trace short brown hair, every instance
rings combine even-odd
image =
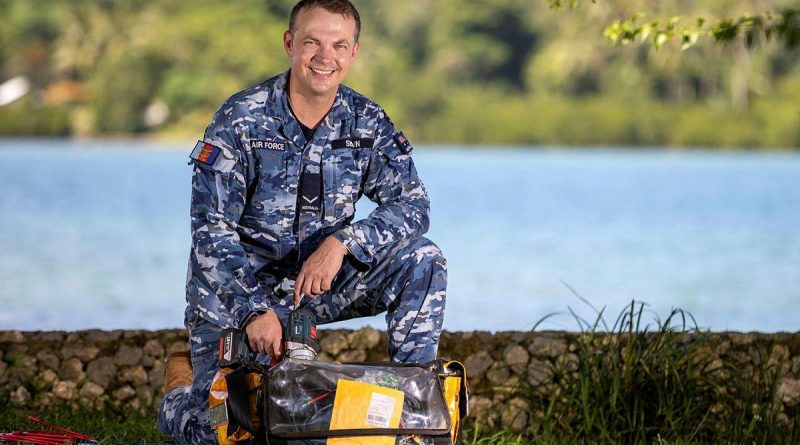
[[[355,21],[356,27],[355,38],[355,42],[359,41],[361,26],[360,16],[354,5],[348,0],[302,0],[293,7],[290,15],[289,24],[289,32],[294,34],[295,28],[296,17],[301,10],[316,7],[322,8],[332,13],[337,13],[347,17],[352,17]]]

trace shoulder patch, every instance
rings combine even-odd
[[[220,148],[203,141],[198,141],[190,155],[190,158],[199,162],[209,165],[213,165],[221,152]]]
[[[394,138],[397,145],[405,155],[409,154],[414,150],[410,142],[404,135],[401,131],[395,133]]]

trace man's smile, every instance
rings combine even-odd
[[[335,70],[326,70],[310,67],[311,71],[317,74],[325,76],[328,76],[333,74]]]

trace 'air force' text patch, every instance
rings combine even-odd
[[[266,140],[250,140],[250,149],[263,149],[275,151],[286,151],[286,142],[282,141]]]
[[[190,158],[199,162],[209,165],[213,165],[220,153],[221,149],[211,144],[202,141],[198,141],[190,155]]]
[[[410,142],[404,135],[402,132],[398,132],[394,135],[394,139],[398,147],[407,155],[412,152],[413,148]]]

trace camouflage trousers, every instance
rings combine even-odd
[[[426,238],[418,237],[391,244],[378,252],[369,268],[365,268],[346,260],[333,282],[331,290],[313,299],[304,298],[301,307],[316,313],[318,325],[386,312],[389,357],[396,362],[426,362],[436,358],[444,314],[446,283],[446,261],[438,247]],[[209,422],[208,396],[212,380],[217,370],[216,357],[221,328],[199,317],[188,321],[193,375],[193,386],[173,388],[164,398],[158,414],[157,425],[161,431],[182,443],[217,443]],[[277,276],[268,276],[262,280],[262,285],[271,286],[273,298],[272,307],[284,325],[291,310],[293,281]],[[269,357],[260,357],[267,363]]]

